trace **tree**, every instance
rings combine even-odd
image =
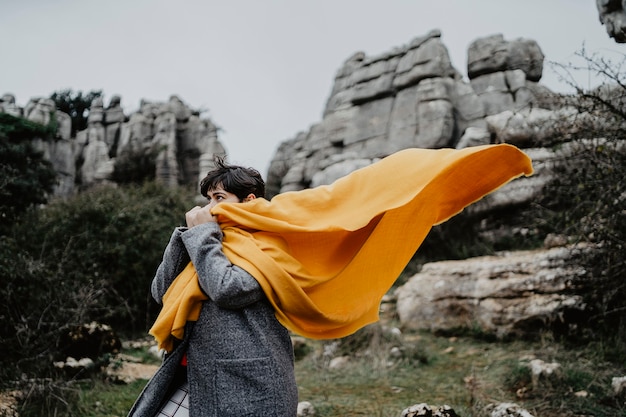
[[[155,147],[150,149],[136,150],[132,150],[118,156],[115,161],[114,168],[111,178],[116,184],[140,184],[147,181],[152,181],[155,179],[156,165],[156,160],[159,153],[163,150],[162,147]]]
[[[71,136],[74,137],[77,132],[86,129],[87,125],[87,118],[92,101],[96,98],[102,96],[102,90],[93,90],[85,95],[80,91],[74,93],[70,88],[59,92],[54,92],[50,97],[55,103],[57,109],[70,115],[72,123]]]

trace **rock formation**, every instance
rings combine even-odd
[[[573,277],[584,275],[586,271],[576,263],[569,248],[557,247],[546,250],[520,251],[456,261],[447,261],[425,264],[420,272],[409,279],[407,283],[396,290],[398,315],[403,326],[410,329],[426,329],[432,331],[449,331],[461,328],[478,328],[487,333],[501,337],[525,335],[543,328],[566,326],[569,321],[565,316],[572,313],[580,313],[584,308],[582,297],[575,292],[572,286]]]
[[[172,96],[167,103],[142,101],[139,110],[126,119],[120,104],[120,97],[114,96],[105,110],[100,99],[96,99],[92,104],[89,116],[87,129],[77,134],[77,158],[81,155],[84,161],[80,170],[82,183],[87,185],[106,180],[111,177],[116,159],[139,154],[156,153],[156,179],[168,185],[195,184],[204,172],[210,168],[213,154],[225,154],[224,148],[217,138],[217,128],[211,120],[200,117],[199,112],[191,110],[178,96]]]
[[[6,93],[0,99],[0,112],[9,114],[16,117],[22,117],[22,109],[17,106],[14,95]]]
[[[528,110],[539,105],[542,96],[550,92],[538,83],[541,78],[544,57],[536,42],[524,39],[505,41],[501,34],[478,39],[471,44],[468,51],[468,84],[452,65],[438,29],[426,35],[415,39],[407,45],[375,57],[368,57],[363,53],[356,53],[345,62],[336,75],[321,121],[302,133],[280,145],[271,163],[268,175],[268,190],[271,195],[329,183],[341,176],[398,150],[410,147],[432,148],[469,146],[495,141],[494,132],[490,132],[487,117],[506,111]]]
[[[618,43],[626,43],[626,11],[624,2],[620,0],[596,0],[597,10],[598,8],[600,22],[604,25],[609,36],[614,39]]]
[[[321,120],[309,129],[280,144],[270,165],[267,188],[270,195],[331,183],[338,178],[399,150],[410,147],[432,148],[453,147],[459,148],[491,143],[510,143],[522,148],[533,160],[534,176],[515,180],[466,209],[467,217],[477,224],[481,236],[492,242],[510,238],[517,239],[533,232],[516,223],[517,215],[539,198],[545,185],[555,177],[556,168],[578,152],[588,140],[576,139],[604,124],[606,120],[554,101],[555,95],[540,84],[544,56],[536,42],[526,39],[507,41],[500,34],[473,40],[468,49],[467,81],[453,68],[439,31],[435,30],[405,45],[373,58],[359,52],[350,57],[338,71]],[[572,319],[586,307],[571,282],[584,272],[572,255],[575,251],[565,247],[567,236],[546,241],[546,248],[531,252],[513,252],[496,256],[426,264],[422,271],[397,290],[397,314],[405,328],[449,331],[458,328],[477,328],[486,333],[504,336],[534,333],[540,328],[557,328],[565,332],[577,323]],[[502,226],[502,216],[513,221]]]
[[[98,183],[110,181],[117,161],[131,159],[140,155],[155,155],[156,161],[155,177],[160,181],[171,186],[186,184],[196,184],[206,171],[210,170],[213,154],[225,154],[224,148],[217,138],[217,128],[209,118],[200,118],[200,112],[190,109],[180,98],[173,96],[165,103],[142,101],[139,110],[127,117],[121,106],[121,97],[113,96],[105,108],[102,97],[96,98],[90,108],[87,128],[77,133],[75,138],[71,138],[71,120],[69,115],[56,110],[53,100],[42,98],[32,98],[23,110],[17,106],[13,95],[5,94],[0,101],[0,111],[47,126],[54,117],[58,126],[57,137],[53,140],[36,139],[33,143],[53,165],[59,176],[59,181],[54,195],[67,196],[75,192],[77,184],[84,188]]]
[[[69,115],[56,110],[55,104],[51,99],[38,97],[30,99],[23,109],[18,107],[12,94],[5,94],[0,102],[0,112],[4,112],[17,117],[23,117],[30,121],[43,125],[47,125],[53,122],[57,123],[57,137],[53,140],[45,140],[41,138],[34,140],[33,146],[43,153],[44,157],[51,162],[58,175],[58,183],[55,188],[55,195],[70,195],[74,189],[75,170],[76,166],[74,157],[73,142],[71,135],[71,119]]]

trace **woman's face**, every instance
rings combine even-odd
[[[224,190],[221,184],[214,189],[207,191],[208,208],[211,208],[220,203],[225,202],[231,202],[236,203],[240,202],[239,198],[234,194]]]

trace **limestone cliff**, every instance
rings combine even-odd
[[[308,130],[281,144],[272,160],[268,174],[268,189],[271,195],[286,191],[301,189],[327,183],[353,170],[369,164],[375,159],[409,147],[431,148],[462,147],[486,143],[495,140],[485,118],[505,111],[518,111],[540,106],[542,96],[550,91],[538,83],[542,74],[544,56],[536,42],[524,39],[506,41],[501,34],[475,40],[468,48],[468,82],[464,80],[459,72],[452,66],[447,49],[441,40],[441,31],[433,30],[426,35],[379,56],[368,57],[363,53],[357,53],[347,59],[337,73],[321,120]]]
[[[125,155],[139,154],[152,151],[156,153],[156,179],[170,186],[197,183],[202,173],[206,172],[211,164],[213,154],[225,154],[224,147],[217,139],[217,128],[210,119],[200,117],[199,112],[192,110],[178,96],[173,96],[165,103],[142,101],[139,110],[126,119],[119,104],[119,97],[113,97],[106,110],[97,99],[92,105],[89,116],[87,129],[77,134],[77,153],[82,155],[84,161],[80,170],[82,182],[88,184],[105,180],[110,177],[115,160]]]
[[[190,109],[180,98],[173,96],[166,102],[156,102],[142,101],[139,110],[129,116],[124,114],[119,96],[112,96],[106,109],[101,98],[94,99],[89,112],[87,129],[77,133],[75,137],[71,137],[71,121],[69,115],[56,110],[53,100],[33,97],[23,109],[16,105],[14,96],[6,93],[0,100],[0,111],[46,125],[55,117],[58,126],[57,137],[50,141],[38,139],[33,143],[53,165],[59,176],[59,183],[54,191],[56,196],[68,196],[75,192],[78,186],[86,188],[99,183],[110,181],[117,161],[139,155],[151,154],[156,156],[155,179],[171,186],[197,183],[202,175],[211,168],[213,154],[225,154],[224,146],[218,141],[216,125],[209,119],[201,117],[200,112]]]
[[[473,40],[468,49],[467,81],[453,68],[439,31],[433,31],[377,58],[358,53],[349,58],[338,71],[321,120],[309,129],[280,144],[272,161],[268,175],[268,189],[271,194],[328,184],[340,177],[401,149],[412,147],[431,148],[454,147],[459,148],[489,143],[510,143],[521,147],[533,159],[534,175],[528,178],[519,178],[467,208],[466,213],[477,226],[477,232],[488,241],[535,239],[545,239],[547,248],[524,252],[501,252],[493,256],[426,264],[421,271],[396,290],[398,317],[403,327],[446,332],[462,327],[474,328],[503,337],[536,332],[546,328],[565,331],[576,326],[576,319],[585,308],[583,298],[572,285],[584,271],[575,257],[579,249],[562,247],[568,243],[568,236],[558,236],[556,244],[523,224],[523,212],[539,199],[546,184],[555,178],[558,164],[565,164],[580,149],[582,125],[600,127],[606,120],[553,100],[556,96],[540,84],[544,57],[536,42],[524,39],[506,41],[500,34]]]

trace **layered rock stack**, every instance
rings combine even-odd
[[[543,238],[516,221],[517,215],[539,197],[545,185],[555,177],[555,168],[580,150],[585,140],[572,139],[588,128],[604,124],[602,118],[556,102],[550,90],[540,84],[544,57],[536,42],[528,39],[505,40],[501,34],[473,40],[468,49],[467,81],[452,65],[439,31],[435,30],[405,46],[375,57],[358,53],[349,58],[337,72],[321,121],[279,146],[270,165],[267,179],[269,195],[331,183],[336,179],[401,149],[412,147],[424,148],[463,147],[492,143],[511,143],[523,149],[533,159],[534,176],[517,179],[470,206],[465,211],[478,226],[477,231],[487,240]],[[500,253],[494,256],[428,264],[396,291],[398,319],[407,328],[446,332],[459,327],[475,328],[502,337],[536,332],[541,327],[566,332],[576,327],[576,321],[585,307],[581,296],[571,286],[584,272],[575,256],[585,249],[569,246],[567,235],[554,240],[545,239],[546,248],[530,252]],[[502,216],[507,218],[506,226],[502,226]]]
[[[515,111],[539,105],[541,95],[550,92],[537,82],[541,79],[544,57],[536,41],[521,39],[507,41],[499,34],[474,41],[468,49],[468,70],[469,82],[463,80],[459,72],[452,66],[447,49],[441,40],[441,31],[434,30],[426,35],[380,56],[368,57],[363,53],[357,53],[350,57],[338,71],[321,121],[292,139],[280,145],[271,163],[268,175],[268,189],[271,194],[326,184],[345,174],[401,149],[412,147],[428,148],[459,147],[488,143],[493,139],[485,117],[507,110]]]
[[[71,137],[71,119],[69,115],[56,110],[55,103],[50,98],[32,97],[24,108],[20,108],[16,103],[15,97],[11,94],[4,94],[0,100],[0,112],[6,113],[16,117],[22,117],[33,122],[46,126],[53,122],[57,123],[57,136],[54,141],[39,139],[34,140],[33,146],[43,153],[44,157],[51,162],[58,175],[58,183],[55,189],[55,195],[69,195],[73,192],[76,166],[74,155],[74,142]]]
[[[224,154],[224,148],[217,138],[217,128],[211,120],[200,118],[199,113],[192,110],[178,97],[172,96],[167,103],[142,101],[139,110],[126,118],[120,106],[120,98],[116,96],[111,99],[108,107],[104,109],[100,100],[96,99],[92,104],[89,116],[87,129],[77,134],[76,139],[79,146],[78,152],[83,155],[84,161],[80,170],[83,184],[90,184],[110,178],[116,158],[122,155],[145,154],[151,152],[156,152],[156,178],[164,183],[172,186],[197,183],[202,173],[208,170],[214,153]]]
[[[23,110],[15,104],[15,97],[6,93],[0,101],[0,111],[45,125],[50,123],[51,118],[55,118],[58,126],[57,137],[53,140],[36,139],[34,144],[53,165],[59,176],[59,182],[54,195],[67,196],[75,192],[77,182],[83,188],[111,180],[116,162],[123,158],[131,159],[135,156],[146,155],[156,155],[155,178],[170,187],[185,184],[197,184],[199,180],[212,166],[213,154],[225,154],[224,146],[218,141],[216,125],[209,119],[200,117],[200,112],[191,109],[180,98],[173,96],[166,102],[151,102],[143,100],[138,111],[126,117],[121,106],[121,97],[113,96],[105,108],[102,97],[96,98],[91,105],[86,129],[77,133],[75,138],[71,138],[71,121],[70,116],[55,109],[55,104],[51,99],[33,98]]]
[[[84,161],[80,170],[82,183],[87,185],[106,180],[111,176],[116,158],[125,155],[156,153],[156,179],[171,186],[197,183],[202,173],[210,167],[213,154],[225,154],[224,148],[217,138],[217,128],[210,119],[201,118],[199,113],[190,109],[178,96],[173,96],[165,103],[142,101],[139,110],[126,119],[120,104],[120,97],[114,96],[105,110],[100,99],[96,99],[92,104],[89,116],[87,129],[77,134],[78,153],[82,155]]]
[[[425,264],[420,272],[395,291],[397,298],[397,314],[404,327],[413,330],[428,330],[434,332],[446,332],[461,328],[478,328],[482,331],[502,338],[532,334],[547,328],[565,332],[571,319],[563,314],[580,314],[584,309],[583,297],[574,290],[574,279],[587,273],[576,261],[572,255],[589,249],[578,245],[574,250],[564,247],[526,251],[519,251],[453,261],[443,261]]]

